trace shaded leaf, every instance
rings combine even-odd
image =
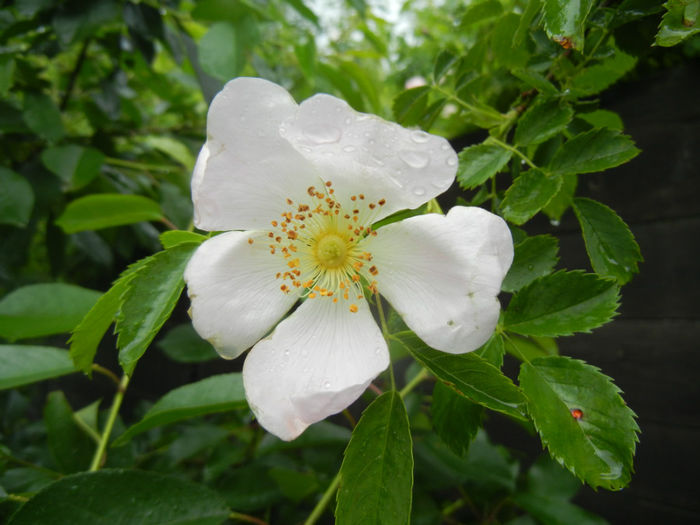
[[[545,28],[548,36],[565,48],[582,49],[584,44],[584,35],[585,23],[592,6],[593,0],[544,0],[544,9],[543,11]]]
[[[184,287],[183,273],[186,265],[198,244],[187,243],[178,245],[168,250],[162,251],[148,258],[130,282],[123,298],[123,303],[117,321],[115,330],[118,335],[119,361],[125,372],[131,375],[136,364],[171,313],[177,302]]]
[[[223,81],[227,81],[239,75],[245,65],[245,55],[242,48],[239,34],[239,27],[228,21],[218,21],[211,25],[208,31],[201,39],[198,46],[198,53],[200,65],[205,72]]]
[[[89,466],[96,443],[87,436],[85,432],[80,429],[74,420],[73,411],[63,392],[55,391],[49,393],[44,410],[44,422],[46,426],[48,448],[55,463],[63,473],[71,473],[86,470]]]
[[[520,118],[515,133],[514,139],[516,144],[523,146],[542,143],[558,133],[564,130],[573,117],[573,111],[569,106],[563,105],[556,99],[552,99],[532,105]]]
[[[594,270],[600,275],[614,278],[621,284],[628,282],[638,270],[638,263],[643,260],[640,249],[627,225],[613,210],[601,203],[588,198],[575,198],[574,203],[574,210],[581,226],[586,247]]]
[[[502,284],[502,290],[513,293],[538,278],[551,273],[558,260],[558,239],[549,235],[539,235],[537,236],[529,237],[514,246],[514,257],[513,262]]]
[[[440,381],[435,383],[432,395],[431,411],[433,427],[435,431],[447,446],[456,454],[461,456],[468,449],[471,442],[475,437],[483,419],[483,408],[460,395]]]
[[[25,286],[14,290],[0,300],[0,336],[10,340],[23,339],[70,332],[80,321],[101,296],[99,292],[74,285],[61,283],[44,283]]]
[[[126,443],[134,436],[155,427],[203,415],[241,408],[246,406],[241,373],[230,373],[217,375],[179,387],[167,393],[151,407],[141,420],[130,427],[114,441],[114,446],[120,446]]]
[[[157,346],[170,358],[177,362],[188,363],[194,363],[206,361],[218,358],[218,354],[214,349],[211,344],[201,338],[196,332],[190,323],[186,323],[177,326],[168,331],[166,335],[157,342]]]
[[[522,364],[519,378],[521,386],[528,397],[528,410],[542,439],[552,455],[578,477],[595,488],[601,486],[610,490],[616,490],[626,486],[631,477],[633,457],[639,429],[635,421],[635,416],[619,395],[619,391],[610,378],[602,374],[597,368],[580,361],[565,357],[546,357]]]
[[[138,195],[114,194],[93,194],[71,201],[56,222],[67,234],[88,230],[94,230],[146,221],[161,221],[163,217],[160,207],[156,202],[146,197]]]
[[[561,177],[561,184],[559,190],[541,211],[550,218],[553,225],[557,226],[564,212],[571,206],[578,182],[578,175],[565,175]]]
[[[41,346],[9,345],[0,345],[0,389],[7,389],[65,375],[76,371],[67,351],[58,348]]]
[[[428,98],[431,88],[428,86],[420,86],[418,87],[406,90],[401,93],[394,99],[393,106],[393,111],[396,121],[403,126],[409,126],[417,124],[422,118],[427,106]]]
[[[365,524],[369,523],[390,525],[409,524],[413,482],[413,465],[412,442],[408,419],[403,401],[395,390],[380,396],[365,410],[353,433],[345,453],[340,471],[341,483],[338,493],[335,514],[338,525]]]
[[[469,353],[456,355],[438,351],[428,347],[413,332],[401,332],[390,337],[401,342],[417,361],[429,370],[438,378],[460,394],[474,402],[496,411],[509,415],[516,418],[523,419],[524,407],[524,398],[517,386],[497,368],[473,352]]]
[[[185,243],[195,243],[199,244],[206,240],[207,236],[193,232],[178,230],[170,230],[163,233],[158,237],[164,249],[169,249],[177,245]]]
[[[615,83],[634,67],[637,62],[637,58],[623,52],[615,47],[613,47],[610,57],[597,64],[587,67],[571,78],[571,91],[578,97],[588,96],[599,93]]]
[[[227,506],[218,494],[202,485],[195,484],[178,478],[157,473],[136,470],[106,469],[101,471],[80,473],[65,477],[46,487],[27,502],[12,517],[9,524],[16,525],[47,523],[55,525],[124,525],[134,523],[145,525],[167,524],[178,525],[215,525],[225,521],[229,513]]]
[[[43,151],[41,155],[42,162],[47,169],[58,176],[63,182],[66,188],[77,189],[86,185],[98,175],[105,158],[101,152],[93,148],[86,148],[73,144],[53,147]]]
[[[24,97],[23,114],[23,120],[30,129],[40,137],[49,141],[56,141],[63,137],[65,133],[60,111],[54,102],[49,96],[42,93],[25,93]]]
[[[30,218],[34,205],[34,193],[31,185],[25,178],[11,170],[0,166],[0,224],[7,224],[20,227],[26,226]]]
[[[545,336],[553,337],[572,334],[576,332],[587,332],[610,321],[616,313],[619,297],[619,289],[614,281],[602,279],[594,274],[587,274],[581,271],[561,271],[539,278],[515,294],[511,300],[504,315],[504,326],[507,330],[524,335]]]
[[[457,176],[457,180],[463,189],[471,189],[480,185],[500,171],[508,162],[512,156],[511,152],[496,145],[488,144],[480,144],[463,149],[459,154],[459,164]]]
[[[550,165],[550,170],[561,175],[598,172],[618,166],[630,160],[639,154],[640,150],[636,148],[629,137],[611,129],[602,128],[583,133],[566,142],[555,155]]]
[[[504,218],[515,224],[520,225],[528,221],[551,200],[558,191],[561,184],[561,177],[549,177],[539,169],[531,169],[520,175],[506,191],[501,206]]]
[[[547,337],[527,336],[523,336],[512,333],[504,337],[504,341],[505,351],[511,355],[522,361],[532,360],[541,357],[554,356],[559,355],[558,345],[556,339]]]
[[[433,74],[433,79],[435,83],[439,83],[442,79],[449,71],[459,61],[459,57],[447,50],[443,50],[437,57],[434,65]]]
[[[684,40],[700,31],[700,24],[698,21],[698,11],[700,8],[698,0],[670,0],[663,4],[666,11],[661,21],[655,41],[656,45],[667,47],[676,45]]]

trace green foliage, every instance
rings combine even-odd
[[[429,370],[438,378],[457,393],[478,404],[518,419],[522,419],[523,415],[525,399],[516,385],[497,368],[474,353],[455,355],[437,351],[428,347],[412,333],[393,334],[407,349],[415,359]]]
[[[145,524],[220,524],[227,518],[229,511],[221,496],[209,489],[174,477],[156,473],[133,470],[110,469],[99,472],[87,472],[65,477],[48,486],[38,493],[13,516],[9,523],[13,525],[44,523],[50,522],[59,525],[86,525],[140,523]]]
[[[17,345],[0,345],[0,385],[0,389],[6,389],[68,374],[76,371],[68,353],[64,350],[57,348],[41,346]]]
[[[345,453],[340,472],[340,483],[335,514],[337,523],[341,525],[373,523],[382,524],[409,524],[413,481],[413,466],[412,445],[408,419],[403,401],[397,392],[387,392],[375,400],[364,412],[354,431]]]
[[[613,281],[605,280],[593,274],[588,274],[578,271],[560,271],[553,274],[539,278],[520,290],[512,297],[504,316],[504,325],[507,330],[525,335],[554,337],[572,334],[576,332],[587,332],[610,321],[615,314],[618,306],[619,289]]]
[[[575,198],[574,203],[574,210],[581,226],[587,250],[594,269],[601,276],[614,278],[621,284],[628,282],[638,270],[637,265],[642,259],[640,249],[628,227],[613,210],[602,204],[593,200],[584,198]]]
[[[74,233],[89,230],[94,230],[146,221],[158,221],[163,219],[162,211],[157,203],[145,197],[136,195],[104,194],[97,194],[83,197],[71,202],[56,222],[66,233]]]
[[[16,173],[8,169],[0,167],[0,224],[7,224],[21,227],[26,226],[30,218],[34,204],[35,197],[31,186],[28,181]]]
[[[118,335],[119,360],[125,372],[130,375],[136,364],[171,313],[184,287],[183,273],[185,267],[198,244],[184,243],[151,256],[136,272],[123,296],[115,331]]]
[[[245,398],[241,375],[236,373],[213,376],[206,379],[177,388],[168,393],[151,407],[142,420],[132,426],[114,442],[116,446],[123,445],[134,436],[155,427],[198,416],[225,411],[245,406]]]
[[[615,317],[622,287],[634,277],[643,258],[631,229],[609,206],[578,196],[578,177],[600,172],[604,178],[640,154],[620,117],[606,106],[612,87],[623,93],[629,77],[643,81],[655,70],[691,59],[698,42],[698,0],[608,2],[543,0],[408,3],[402,12],[402,31],[364,0],[349,1],[334,15],[303,0],[168,3],[106,0],[85,3],[37,1],[8,3],[0,18],[0,151],[0,343],[27,338],[27,345],[0,344],[0,385],[3,418],[0,439],[0,519],[14,523],[219,523],[225,520],[270,523],[324,522],[340,466],[337,523],[602,523],[571,501],[581,484],[559,462],[591,486],[615,490],[629,483],[638,427],[613,382],[594,367],[560,355],[557,338],[595,329]],[[248,411],[240,373],[221,362],[185,319],[182,274],[194,249],[209,237],[193,230],[190,175],[206,133],[207,104],[228,80],[237,75],[265,77],[287,87],[298,102],[320,91],[343,97],[352,107],[447,137],[456,145],[473,131],[481,134],[459,152],[457,202],[486,207],[510,223],[516,255],[502,286],[501,304],[508,305],[490,341],[470,354],[452,355],[428,348],[391,310],[385,313],[393,364],[343,417],[315,424],[289,444],[264,433]],[[549,454],[533,463],[490,441],[482,427],[486,407],[538,433]],[[567,243],[585,244],[595,275],[559,267],[559,231],[551,228],[575,215],[582,229],[578,241],[567,232]],[[95,390],[83,409],[74,411],[72,385],[60,377],[78,371],[101,374],[89,379]],[[154,379],[151,408],[141,387],[128,387],[129,376],[161,370],[171,373],[167,389]],[[449,207],[451,195],[442,200],[393,214],[375,226]],[[521,362],[519,386],[513,383],[506,355]],[[30,385],[49,378],[53,392],[38,397]],[[118,385],[112,400],[97,384],[107,376]],[[127,377],[115,377],[117,356]],[[119,413],[124,397],[135,408]],[[70,353],[61,347],[70,332]],[[466,506],[455,488],[470,496]]]
[[[0,300],[0,336],[12,341],[17,340],[70,332],[100,297],[100,293],[74,285],[59,283],[29,285],[15,290]]]
[[[638,431],[634,413],[627,407],[619,395],[619,389],[596,368],[580,361],[565,357],[544,357],[522,364],[519,379],[522,388],[528,399],[528,410],[543,441],[554,458],[561,462],[578,477],[595,488],[599,486],[612,490],[622,488],[629,482]]]

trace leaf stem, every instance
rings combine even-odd
[[[382,333],[384,339],[388,342],[390,336],[388,326],[386,320],[382,303],[379,294],[375,294],[376,303],[379,314]],[[389,367],[389,371],[391,387],[391,390],[396,390],[396,383],[392,364],[390,361]]]
[[[399,393],[400,397],[403,399],[409,393],[419,384],[430,376],[429,372],[425,368],[421,368],[421,369],[404,387]]]
[[[92,370],[101,374],[107,377],[114,382],[118,389],[120,385],[120,380],[118,376],[110,370],[98,364],[94,363],[91,366]]]
[[[303,525],[313,525],[321,516],[338,488],[341,479],[340,472],[338,472],[327,488],[323,495],[307,518]]]
[[[139,171],[161,171],[167,172],[180,170],[181,167],[173,165],[163,165],[146,163],[111,157],[106,157],[105,160],[108,164],[115,166],[126,168]]]
[[[96,471],[100,468],[106,448],[108,442],[125,393],[129,382],[129,376],[124,374],[121,379],[110,410],[109,415],[93,458],[89,471]]]
[[[269,525],[268,523],[258,518],[253,516],[232,511],[229,515],[229,519],[234,520],[245,522],[252,523],[259,525]]]
[[[47,468],[13,456],[6,453],[0,447],[0,457],[7,460],[20,465],[36,470],[43,472],[52,477],[57,479],[63,477],[63,474],[53,470]]]
[[[539,169],[526,155],[521,152],[516,148],[492,136],[485,141],[486,142],[497,145],[500,147],[513,153],[519,157],[527,164],[534,169]]]

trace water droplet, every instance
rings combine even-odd
[[[304,130],[304,134],[312,141],[318,144],[326,144],[338,142],[342,134],[341,129],[331,126],[313,126]]]
[[[375,157],[373,159],[378,166],[383,166],[386,164],[383,161]]]
[[[416,151],[403,150],[399,152],[399,156],[404,163],[413,168],[419,169],[427,166],[430,160],[429,156],[425,153]]]
[[[324,382],[324,385],[323,385],[325,389],[329,389],[331,385],[329,381]]]
[[[555,219],[551,219],[553,220],[550,220],[550,224],[555,227],[558,227],[560,225],[560,221]]]
[[[529,271],[533,271],[534,270],[534,266],[533,264],[529,264],[527,268]]]
[[[456,157],[450,156],[452,157],[447,158],[446,163],[449,166],[454,166],[457,164],[457,160]]]
[[[410,136],[412,140],[416,143],[424,143],[428,141],[430,137],[430,135],[429,134],[425,132],[420,130],[412,131]]]
[[[425,189],[421,186],[415,186],[412,190],[413,194],[417,196],[422,196],[426,193]]]
[[[343,151],[350,153],[351,152],[355,151],[355,147],[353,146],[348,145],[348,146],[343,147]]]
[[[284,352],[284,356],[288,356],[290,355],[290,351],[289,349],[285,349]]]
[[[304,348],[301,352],[302,357],[306,357],[308,355],[308,351],[305,349]]]
[[[374,353],[376,354],[380,354],[382,350],[382,347],[378,346],[376,348],[375,346]]]
[[[444,151],[448,150],[450,147],[447,143],[443,143],[441,146],[441,149]]]
[[[352,119],[350,117],[346,117],[348,118],[345,118],[344,122],[346,125],[350,125],[352,123]],[[341,108],[337,108],[339,112],[340,109]]]

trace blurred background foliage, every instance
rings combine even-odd
[[[353,0],[335,3],[276,0],[128,1],[124,0],[2,1],[0,31],[0,296],[29,285],[60,283],[83,287],[62,289],[75,311],[65,311],[61,326],[42,332],[35,318],[15,335],[6,323],[1,335],[9,342],[65,344],[65,337],[41,338],[70,331],[95,301],[94,290],[105,291],[128,264],[160,250],[159,234],[170,229],[193,229],[188,179],[204,138],[208,103],[228,79],[239,75],[260,76],[285,86],[299,101],[319,91],[335,94],[357,109],[459,140],[463,136],[504,141],[514,129],[521,155],[535,166],[551,166],[555,153],[569,138],[593,129],[624,130],[619,116],[600,107],[599,94],[620,81],[642,80],[656,71],[698,58],[700,47],[694,2],[633,0],[579,3],[589,8],[565,39],[557,37],[555,9],[565,3],[518,0],[373,2]],[[288,445],[250,425],[250,414],[235,394],[228,402],[207,408],[210,416],[182,422],[176,417],[142,427],[126,445],[109,450],[106,467],[132,467],[177,474],[216,489],[233,512],[228,519],[262,523],[301,523],[338,468],[351,431],[336,422],[322,422]],[[581,484],[548,457],[529,465],[479,431],[468,448],[429,432],[433,425],[417,393],[406,399],[413,430],[424,437],[417,442],[413,523],[599,523],[603,520],[568,502]],[[45,392],[30,386],[0,396],[0,516],[7,518],[26,499],[61,476],[88,468],[107,407],[96,402],[72,408],[62,391]],[[462,168],[459,189],[450,197],[503,212],[504,189],[490,184],[506,160],[491,157],[483,180],[471,180]],[[185,322],[170,329],[158,343],[169,358],[186,366],[216,357]],[[510,212],[510,222],[521,225],[540,210],[555,223],[573,201],[577,172],[563,170],[553,200]],[[545,130],[515,129],[527,108],[556,99],[552,113],[563,122]],[[93,194],[139,196],[146,199],[93,202],[82,212],[67,213],[68,205]],[[535,356],[556,352],[556,342],[531,338],[519,349]],[[632,278],[639,256],[631,255],[633,270],[607,274],[623,284]],[[46,300],[39,293],[27,308],[40,310]],[[513,162],[509,171],[514,181],[520,174],[521,162]],[[105,223],[94,222],[99,210],[110,210]],[[617,164],[635,155],[631,142]],[[142,416],[152,404],[146,400],[134,410]],[[127,426],[118,418],[114,435],[121,435]],[[433,397],[450,395],[436,388]],[[515,229],[516,242],[526,238]]]

